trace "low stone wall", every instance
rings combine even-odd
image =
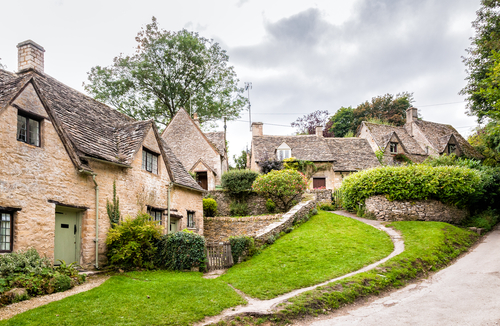
[[[436,200],[402,201],[389,201],[384,195],[379,195],[368,198],[365,202],[366,211],[374,214],[378,220],[391,221],[407,221],[411,220],[426,221],[437,221],[458,224],[466,218],[468,214],[468,210],[462,210],[450,205],[446,205]]]
[[[316,202],[320,203],[331,203],[332,199],[332,190],[330,189],[314,189],[308,191],[316,196]]]
[[[244,217],[240,218],[226,217],[204,217],[204,234],[206,241],[211,242],[227,241],[230,236],[249,236],[254,237],[259,230],[264,228],[271,224],[272,224],[281,219],[282,215],[278,213],[277,215],[259,216]]]
[[[208,196],[209,195],[214,199],[215,199],[218,205],[218,216],[229,216],[229,206],[231,199],[227,193],[222,190],[214,190],[206,192]],[[249,210],[249,215],[260,215],[268,213],[265,205],[267,199],[260,196],[255,193],[250,193],[247,199],[247,203]]]

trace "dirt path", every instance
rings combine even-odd
[[[383,259],[354,272],[342,276],[310,287],[298,289],[293,291],[269,300],[260,300],[246,296],[245,294],[240,291],[236,290],[239,294],[247,300],[248,304],[243,306],[239,306],[227,309],[217,316],[206,318],[196,325],[205,325],[218,322],[220,320],[226,317],[242,313],[269,313],[273,311],[279,303],[281,303],[299,294],[347,277],[370,270],[383,263],[404,251],[404,243],[399,233],[392,229],[385,227],[382,222],[374,220],[370,220],[358,217],[352,214],[342,211],[335,211],[333,213],[355,219],[372,226],[389,234],[394,244],[394,250],[390,255]]]
[[[32,298],[29,300],[23,301],[16,303],[0,308],[0,320],[8,319],[16,315],[24,312],[28,310],[36,308],[42,306],[51,302],[60,300],[72,295],[83,292],[87,291],[100,285],[106,281],[110,277],[103,275],[93,275],[95,276],[90,276],[84,284],[77,286],[70,290],[63,292],[56,293],[49,295],[41,296]]]
[[[366,304],[331,315],[301,321],[297,321],[295,325],[311,325],[315,326],[338,325],[482,325],[500,325],[500,296],[498,292],[500,288],[500,230],[498,225],[493,231],[486,235],[482,242],[450,266],[434,274],[430,278],[419,281]]]

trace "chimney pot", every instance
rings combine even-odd
[[[263,123],[261,122],[253,122],[252,125],[252,136],[263,136]]]
[[[319,137],[323,137],[323,127],[321,126],[316,126],[316,136]]]
[[[22,42],[17,45],[18,51],[18,71],[31,68],[43,73],[44,71],[44,53],[45,51],[43,47],[31,40],[26,41]]]

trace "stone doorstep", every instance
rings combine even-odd
[[[103,271],[87,271],[83,270],[85,271],[81,271],[80,270],[79,275],[84,275],[88,276],[100,274],[105,272]]]

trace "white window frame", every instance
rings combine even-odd
[[[389,147],[390,145],[390,153],[392,154],[396,154],[398,153],[397,146],[398,148],[398,143],[396,142],[390,142]],[[394,152],[393,149],[393,145],[394,147]]]
[[[283,161],[283,160],[291,157],[291,149],[286,143],[282,143],[277,149],[276,156],[278,161]]]

